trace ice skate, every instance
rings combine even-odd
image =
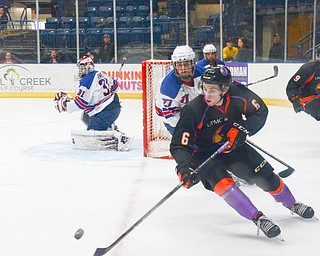
[[[129,137],[122,134],[119,142],[118,143],[118,151],[129,151],[129,149],[133,140],[133,137]]]
[[[314,212],[313,208],[302,203],[298,202],[296,202],[290,209],[292,214],[296,214],[305,219],[309,219],[313,218],[319,220],[314,216]]]
[[[284,240],[281,235],[281,231],[279,227],[274,223],[273,223],[271,219],[267,218],[263,213],[259,211],[257,215],[252,220],[258,228],[257,231],[257,235],[259,235],[259,230],[260,230],[269,238],[276,238],[280,240],[280,241],[284,241]]]

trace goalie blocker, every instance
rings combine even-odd
[[[118,130],[99,131],[93,130],[71,130],[71,140],[73,148],[77,149],[90,150],[110,150],[125,151],[129,151],[133,138],[126,136]]]

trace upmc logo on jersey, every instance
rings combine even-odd
[[[246,85],[248,82],[248,65],[249,64],[245,63],[227,62],[226,65],[230,70],[231,71],[232,79],[242,84]]]
[[[33,77],[31,71],[23,66],[9,64],[11,65],[5,65],[1,67],[0,68],[0,91],[33,91],[35,90],[35,86],[39,85],[43,86],[47,85],[51,85],[50,78],[40,77]]]

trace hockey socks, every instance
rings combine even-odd
[[[247,196],[237,187],[235,183],[228,189],[228,190],[221,195],[222,198],[233,208],[242,216],[250,220],[255,216],[258,211],[256,207],[255,207]]]
[[[276,202],[278,202],[282,203],[285,207],[290,208],[291,208],[296,201],[294,197],[288,187],[283,183],[282,179],[280,179],[280,183],[279,188],[275,191],[268,192],[274,197],[274,198]]]
[[[281,203],[293,213],[296,214],[305,219],[309,219],[313,217],[314,215],[314,211],[311,207],[304,204],[296,201],[294,197],[288,187],[284,184],[282,180],[280,178],[280,187],[281,189],[279,193],[275,194],[271,192],[270,193],[275,199],[276,201]]]

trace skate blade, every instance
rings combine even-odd
[[[279,234],[279,235],[271,239],[273,239],[278,240],[282,242],[286,242],[285,241],[281,234]]]
[[[281,232],[278,236],[272,237],[268,239],[277,240],[283,242],[285,242],[284,238],[282,237]],[[257,236],[259,236],[259,233],[261,232],[257,232]],[[267,235],[266,237],[268,238]]]
[[[306,220],[310,220],[319,221],[318,217],[317,217],[314,215],[313,217],[308,219],[307,218],[303,218],[303,216],[302,219]],[[301,216],[297,214],[291,212],[291,213],[293,216],[297,216],[301,217]]]

